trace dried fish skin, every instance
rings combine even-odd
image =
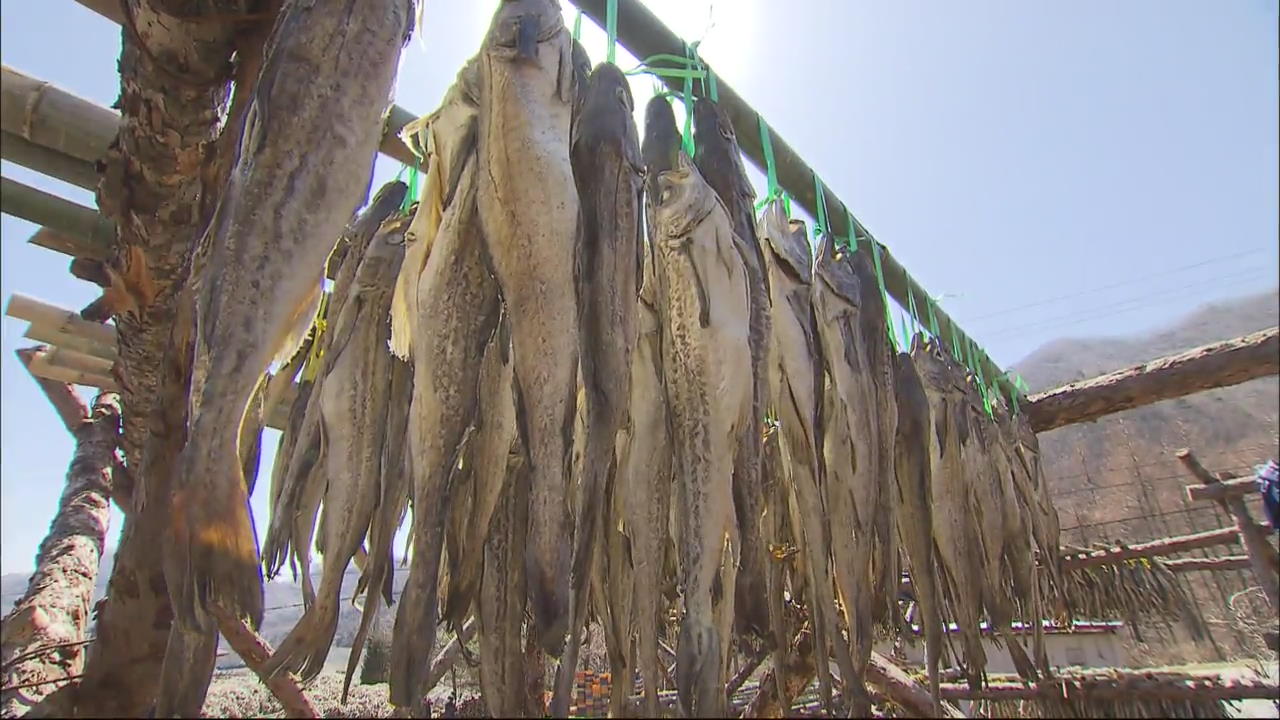
[[[761,463],[763,450],[762,421],[771,396],[767,366],[771,344],[769,282],[761,247],[756,235],[754,215],[754,191],[745,172],[732,123],[721,106],[707,98],[700,98],[694,103],[695,162],[701,174],[723,203],[730,218],[735,241],[748,275],[751,299],[750,315],[753,395],[752,423],[745,427],[739,439],[733,479],[736,515],[743,542],[741,552],[742,566],[737,587],[737,625],[741,631],[750,631],[758,637],[772,641],[770,626],[775,620],[768,609],[765,570],[766,549],[761,538],[760,526],[764,503]]]
[[[495,14],[481,53],[481,98],[478,139],[479,164],[477,197],[478,217],[492,266],[510,316],[519,427],[529,455],[530,489],[529,535],[526,542],[527,588],[539,645],[551,655],[559,655],[568,629],[570,552],[563,539],[572,535],[568,509],[569,469],[579,340],[574,259],[579,217],[579,200],[570,162],[570,131],[574,98],[572,43],[557,2],[550,0],[514,0],[502,3]]]
[[[935,715],[941,716],[939,688],[939,668],[943,639],[940,591],[938,585],[933,533],[932,472],[929,435],[932,428],[929,402],[923,382],[909,352],[897,354],[894,377],[897,408],[896,440],[894,449],[895,475],[898,496],[897,511],[897,527],[907,558],[913,593],[920,611],[920,623],[926,644],[926,667]]]
[[[892,513],[892,455],[896,422],[896,404],[892,402],[892,369],[886,348],[885,311],[865,252],[851,253],[836,248],[830,234],[823,237],[816,262],[813,301],[822,355],[828,379],[822,405],[823,447],[836,582],[848,624],[854,675],[845,681],[852,712],[867,712],[869,700],[865,690],[865,671],[871,652],[873,625],[878,606],[896,599],[896,576],[890,590],[884,587],[888,556],[897,554],[896,542],[881,516]]]
[[[474,359],[481,356],[498,320],[498,287],[489,272],[476,211],[476,192],[479,163],[474,155],[467,160],[459,180],[459,186],[445,214],[418,285],[418,310],[422,320],[413,330],[414,381],[409,426],[413,495],[413,550],[410,571],[397,612],[389,681],[391,702],[398,707],[413,707],[425,693],[437,624],[440,565],[444,531],[460,455],[473,424],[478,403],[480,367]]]
[[[525,656],[521,644],[521,629],[524,624],[526,602],[524,553],[521,546],[528,532],[529,486],[526,468],[520,462],[513,470],[508,493],[502,498],[491,522],[490,532],[483,549],[484,565],[477,605],[481,691],[490,714],[495,717],[522,717],[526,715],[525,690]]]
[[[780,198],[766,205],[758,230],[769,278],[772,341],[769,367],[773,409],[780,424],[781,451],[790,460],[783,466],[789,469],[789,492],[794,496],[800,521],[796,530],[802,541],[802,566],[812,587],[826,589],[812,596],[814,643],[817,648],[832,647],[844,677],[852,677],[853,667],[847,644],[842,641],[832,645],[831,639],[839,627],[834,599],[829,527],[823,498],[825,469],[820,453],[819,401],[823,388],[824,372],[813,312],[811,256],[804,227],[791,228]],[[831,708],[831,678],[826,651],[815,654],[815,669],[823,702]]]
[[[364,198],[367,176],[350,169],[371,166],[381,133],[381,116],[388,103],[400,53],[412,22],[406,0],[373,0],[342,14],[323,4],[287,4],[269,40],[257,92],[248,110],[238,157],[210,227],[193,255],[192,270],[196,333],[190,399],[190,436],[182,455],[172,498],[173,527],[165,563],[178,630],[212,632],[214,623],[208,612],[214,603],[258,626],[263,613],[263,586],[257,546],[236,450],[248,400],[315,288],[315,277],[298,269],[320,269],[336,237]],[[294,82],[290,76],[309,66],[341,80],[342,92],[331,84]],[[306,138],[308,152],[300,152],[291,138]]]
[[[350,292],[335,322],[330,370],[319,392],[327,445],[324,496],[320,527],[324,553],[322,577],[316,600],[266,664],[271,673],[282,668],[310,681],[322,670],[337,628],[341,584],[353,556],[360,552],[380,495],[381,471],[392,357],[388,348],[390,329],[387,319],[393,283],[404,255],[403,234],[385,233],[373,237],[352,280]]]
[[[721,716],[725,710],[725,661],[730,638],[726,636],[732,618],[737,530],[734,520],[732,473],[739,434],[752,420],[750,297],[747,274],[722,204],[689,159],[682,153],[675,168],[658,175],[660,192],[654,211],[660,292],[658,306],[661,319],[664,379],[671,422],[675,466],[681,581],[684,610],[677,651],[677,680],[682,704],[691,716]]]

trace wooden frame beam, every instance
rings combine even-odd
[[[1188,535],[1163,538],[1148,542],[1065,556],[1062,559],[1062,569],[1066,571],[1079,568],[1116,563],[1131,559],[1156,557],[1232,543],[1239,542],[1239,528],[1232,527],[1207,531]]]
[[[1174,572],[1183,572],[1207,570],[1246,570],[1250,568],[1249,558],[1245,555],[1232,555],[1209,558],[1188,558],[1164,561],[1165,567]]]
[[[884,244],[875,239],[874,235],[854,217],[843,201],[825,184],[823,192],[829,229],[838,236],[847,237],[855,231],[859,242],[875,242],[881,249],[881,261],[886,291],[904,308],[909,307],[912,296],[921,310],[931,296],[909,274]],[[684,41],[669,29],[638,0],[617,0],[617,41],[639,59],[659,54],[686,55]],[[779,133],[770,127],[769,132],[779,185],[811,216],[818,217],[818,200],[815,184],[815,172],[791,147]],[[716,76],[718,104],[730,118],[743,154],[763,173],[767,168],[759,127],[766,122],[723,78]],[[1005,375],[1003,371],[975,341],[973,347],[975,359],[988,383],[998,385],[1005,398],[1015,394],[1022,404],[1022,394]],[[934,311],[944,346],[953,338],[966,347],[972,340],[941,308],[934,305]],[[570,0],[602,29],[606,23],[607,0]],[[659,78],[677,93],[683,90],[683,80],[678,78]]]
[[[29,242],[66,255],[103,260],[109,257],[116,234],[115,225],[93,209],[23,184],[9,178],[0,178],[0,211],[31,222],[54,232],[37,232],[30,238]]]
[[[1257,491],[1257,479],[1251,476],[1227,479],[1210,485],[1189,485],[1185,487],[1186,497],[1191,501],[1211,500],[1215,501],[1224,500],[1231,497],[1243,497]]]
[[[1034,431],[1043,432],[1064,426],[1094,420],[1110,414],[1210,389],[1229,386],[1280,373],[1280,329],[1273,327],[1234,339],[1210,344],[1030,396],[1025,409]]]

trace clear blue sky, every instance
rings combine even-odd
[[[650,0],[649,6],[685,39],[705,38],[701,53],[791,144],[916,277],[1001,365],[1010,365],[1048,340],[1063,336],[1129,334],[1168,323],[1206,301],[1275,287],[1278,263],[1277,0],[1086,0],[1068,3],[795,0],[783,14],[765,0]],[[27,324],[5,317],[0,344],[0,470],[3,573],[28,571],[57,502],[73,443],[14,355]],[[106,106],[117,99],[120,29],[70,0],[2,3],[0,43],[3,62]],[[424,28],[406,50],[397,87],[398,104],[424,114],[435,107],[463,61],[477,49],[494,3],[428,0]],[[1,222],[0,297],[17,291],[75,310],[94,299],[97,289],[69,276],[64,256],[24,244],[35,227],[6,215]],[[92,194],[4,162],[3,175],[89,205]],[[603,34],[586,19],[582,36],[594,61],[604,59]],[[253,499],[260,527],[265,518],[266,481]],[[636,79],[637,103],[643,106],[653,87],[649,79]],[[393,178],[400,167],[383,158],[376,181]],[[269,432],[263,470],[267,478],[277,434]],[[621,51],[618,63],[628,70],[635,60]],[[121,526],[116,513],[110,544]]]

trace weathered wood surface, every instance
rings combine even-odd
[[[1230,340],[1211,344],[1029,396],[1025,409],[1034,431],[1043,432],[1067,425],[1094,420],[1110,414],[1209,389],[1234,385],[1280,372],[1280,329],[1274,327]]]
[[[296,677],[292,673],[282,672],[273,675],[265,672],[265,666],[273,651],[269,644],[242,620],[218,606],[214,609],[219,631],[248,667],[253,670],[284,709],[286,717],[297,718],[314,718],[319,717],[314,705],[306,695]]]
[[[1209,558],[1187,558],[1164,561],[1165,566],[1173,572],[1184,572],[1206,570],[1210,571],[1233,570],[1246,570],[1250,568],[1249,558],[1245,555],[1233,555]]]
[[[1233,527],[1213,530],[1188,535],[1169,537],[1147,542],[1064,556],[1062,560],[1063,571],[1079,568],[1116,563],[1131,559],[1156,557],[1237,542],[1240,538],[1239,529]]]
[[[1280,609],[1280,560],[1275,549],[1269,544],[1266,532],[1253,519],[1241,496],[1228,496],[1215,501],[1233,516],[1257,583],[1260,585],[1273,609]],[[1221,485],[1222,479],[1209,471],[1201,464],[1190,449],[1184,448],[1174,454],[1190,474],[1206,486],[1215,487]]]
[[[1188,500],[1193,501],[1211,500],[1216,501],[1225,500],[1232,497],[1245,497],[1258,492],[1257,487],[1257,479],[1251,475],[1246,477],[1240,477],[1227,479],[1211,484],[1188,485],[1185,489]]]
[[[37,554],[37,567],[26,592],[2,622],[0,648],[0,717],[19,717],[64,683],[81,675],[95,583],[109,523],[110,496],[120,420],[119,399],[112,393],[99,394],[91,415],[69,387],[55,388],[41,383],[64,422],[76,438],[77,444],[57,513]]]

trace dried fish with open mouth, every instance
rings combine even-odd
[[[530,489],[529,534],[526,543],[527,587],[538,643],[548,654],[559,655],[568,626],[569,594],[567,584],[570,554],[564,539],[571,536],[567,497],[579,338],[573,259],[579,219],[579,200],[570,163],[570,123],[575,96],[572,44],[557,1],[551,0],[507,0],[497,9],[481,52],[481,96],[478,139],[479,163],[476,199],[480,228],[510,318],[519,428],[529,456]]]
[[[688,715],[721,717],[726,709],[725,674],[732,621],[739,541],[733,506],[732,477],[738,438],[752,419],[753,395],[750,317],[751,303],[748,276],[724,207],[685,154],[679,154],[675,168],[657,174],[659,194],[654,212],[664,375],[675,457],[681,584],[684,608],[677,651],[677,681],[681,701]]]

